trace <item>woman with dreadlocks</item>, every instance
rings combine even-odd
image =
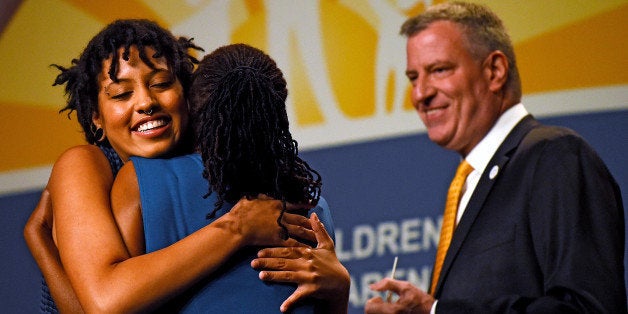
[[[292,310],[299,312],[345,313],[347,309],[349,282],[349,274],[335,256],[333,240],[333,225],[327,204],[321,196],[321,177],[298,155],[297,144],[290,134],[285,104],[287,94],[286,81],[273,60],[261,50],[242,44],[223,46],[205,57],[194,74],[190,97],[199,153],[167,159],[132,158],[121,170],[112,189],[113,210],[130,255],[139,255],[165,247],[214,220],[218,221],[233,211],[232,204],[242,198],[251,199],[261,194],[283,201],[284,211],[288,203],[301,204],[310,209],[308,223],[314,231],[315,239],[304,237],[303,242],[316,241],[315,248],[294,242],[286,250],[284,267],[278,267],[262,254],[256,259],[260,247],[242,246],[239,238],[227,235],[221,239],[225,246],[234,248],[228,262],[211,276],[168,305],[168,309],[185,312],[232,313],[263,313]],[[263,214],[255,214],[249,219],[261,219]],[[268,279],[274,283],[264,283],[258,278]],[[257,269],[265,269],[260,276],[252,265]]]
[[[73,147],[62,154],[55,163],[46,189],[38,206],[25,227],[25,238],[61,311],[74,312],[126,312],[142,310],[158,305],[168,297],[193,285],[198,279],[211,273],[227,259],[198,258],[232,251],[216,239],[225,235],[240,236],[247,245],[282,245],[287,242],[280,238],[277,222],[282,207],[280,201],[246,200],[238,202],[232,211],[215,223],[203,228],[189,237],[152,254],[131,258],[115,223],[110,206],[110,192],[117,169],[132,156],[141,156],[149,158],[174,156],[191,152],[193,140],[189,131],[189,116],[185,95],[190,85],[195,59],[187,53],[189,48],[198,48],[185,38],[177,38],[153,22],[142,20],[119,20],[108,25],[91,40],[79,58],[68,68],[57,66],[61,71],[54,84],[65,84],[69,102],[64,110],[75,111],[89,144]],[[53,304],[46,304],[42,311],[55,311]]]

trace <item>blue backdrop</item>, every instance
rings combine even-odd
[[[330,204],[337,229],[337,251],[344,265],[349,269],[352,279],[350,313],[361,313],[364,302],[374,294],[365,287],[387,275],[395,256],[399,256],[397,277],[426,287],[438,237],[438,225],[448,185],[458,161],[458,156],[431,143],[425,134],[407,136],[302,152],[303,157],[322,174],[324,182],[323,194]],[[40,274],[23,240],[22,228],[38,199],[40,190],[0,198],[1,230],[0,250],[4,256],[0,261],[0,308],[6,313],[37,313],[39,305]],[[628,110],[539,119],[545,123],[570,127],[580,133],[596,149],[611,171],[620,185],[625,207],[628,187],[628,171],[625,158],[628,154]]]

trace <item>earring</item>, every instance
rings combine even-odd
[[[93,124],[92,124],[90,128],[90,130],[93,136],[96,140],[96,142],[102,142],[105,138],[104,129],[101,128]]]
[[[97,142],[101,142],[105,140],[105,138],[104,129],[100,128],[98,128],[95,133],[94,135],[97,140]]]

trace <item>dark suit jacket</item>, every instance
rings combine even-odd
[[[507,137],[490,161],[479,182],[456,229],[436,288],[437,312],[476,313],[558,313],[573,312],[608,313],[626,313],[626,294],[624,278],[624,212],[619,187],[599,157],[583,139],[572,131],[564,128],[543,126],[529,115],[521,121]]]

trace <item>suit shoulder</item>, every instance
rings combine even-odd
[[[584,169],[595,169],[605,173],[609,172],[604,162],[600,156],[588,142],[572,129],[558,126],[549,126],[541,125],[531,130],[524,138],[519,146],[517,155],[522,158],[529,161],[534,160],[540,164],[546,164],[549,168],[566,169],[572,171],[577,168]]]
[[[521,148],[525,150],[542,150],[548,152],[548,151],[557,153],[562,152],[580,152],[582,151],[593,152],[592,148],[578,133],[571,129],[559,126],[553,126],[541,125],[534,128],[522,139]]]

